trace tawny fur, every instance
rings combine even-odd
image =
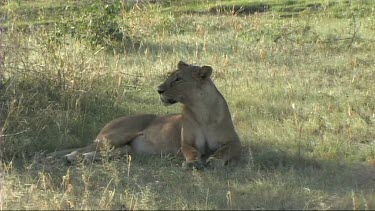
[[[122,117],[111,121],[102,129],[93,143],[86,147],[69,151],[65,150],[55,153],[55,155],[65,153],[66,158],[70,161],[74,161],[81,155],[92,160],[94,155],[100,154],[100,150],[104,147],[115,148],[116,152],[123,154],[147,154],[170,153],[177,154],[181,152],[185,159],[182,167],[187,168],[195,167],[198,168],[203,165],[203,157],[208,157],[206,163],[220,163],[224,164],[229,162],[239,160],[241,146],[239,138],[235,130],[227,103],[210,78],[212,71],[211,66],[197,66],[189,65],[181,61],[178,65],[178,69],[172,73],[158,89],[162,102],[166,105],[170,105],[178,102],[184,105],[181,114],[175,114],[162,116],[158,116],[151,114],[145,114]]]

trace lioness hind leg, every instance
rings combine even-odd
[[[132,150],[130,146],[128,145],[124,145],[124,146],[112,149],[105,151],[99,150],[101,151],[95,151],[84,153],[82,154],[84,158],[84,162],[89,163],[96,162],[101,160],[106,157],[106,158],[110,160],[127,155],[132,153]]]
[[[95,142],[86,147],[78,149],[68,154],[64,155],[65,160],[69,163],[72,163],[83,160],[88,163],[101,160],[103,157],[107,157],[110,159],[112,159],[117,156],[124,156],[122,155],[133,153],[133,151],[130,145],[117,146],[113,146],[107,141],[98,141],[100,142]],[[137,134],[135,135],[129,135],[129,137],[135,137],[139,135]]]
[[[95,142],[87,146],[76,150],[68,154],[64,155],[65,160],[69,163],[73,163],[79,161],[83,154],[84,153],[95,151],[97,151],[99,146],[98,143]]]
[[[82,154],[84,158],[84,160],[83,158],[84,162],[88,163],[97,162],[95,161],[100,161],[101,159],[100,153],[95,151],[90,152],[84,153]]]

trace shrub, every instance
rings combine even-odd
[[[58,25],[58,30],[61,34],[58,35],[69,34],[76,38],[76,39],[88,41],[92,46],[101,46],[107,49],[111,50],[111,49],[124,47],[127,42],[132,40],[126,32],[127,28],[124,24],[119,22],[119,15],[124,8],[123,7],[122,1],[118,0],[105,1],[99,0],[93,1],[84,1],[78,8],[77,13],[72,15],[65,21]]]

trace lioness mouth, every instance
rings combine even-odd
[[[167,105],[171,105],[177,103],[177,101],[170,99],[165,99],[161,97],[161,102],[162,100],[163,104]]]

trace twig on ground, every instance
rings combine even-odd
[[[0,139],[2,137],[7,137],[19,135],[25,133],[29,131],[29,129],[25,129],[25,130],[15,133],[11,134],[5,134],[1,133],[0,135]]]
[[[356,28],[354,23],[354,28],[352,36],[350,39],[351,39],[351,41],[348,46],[349,49],[353,43],[356,36],[361,26],[361,22],[359,22],[358,28],[357,26]]]

